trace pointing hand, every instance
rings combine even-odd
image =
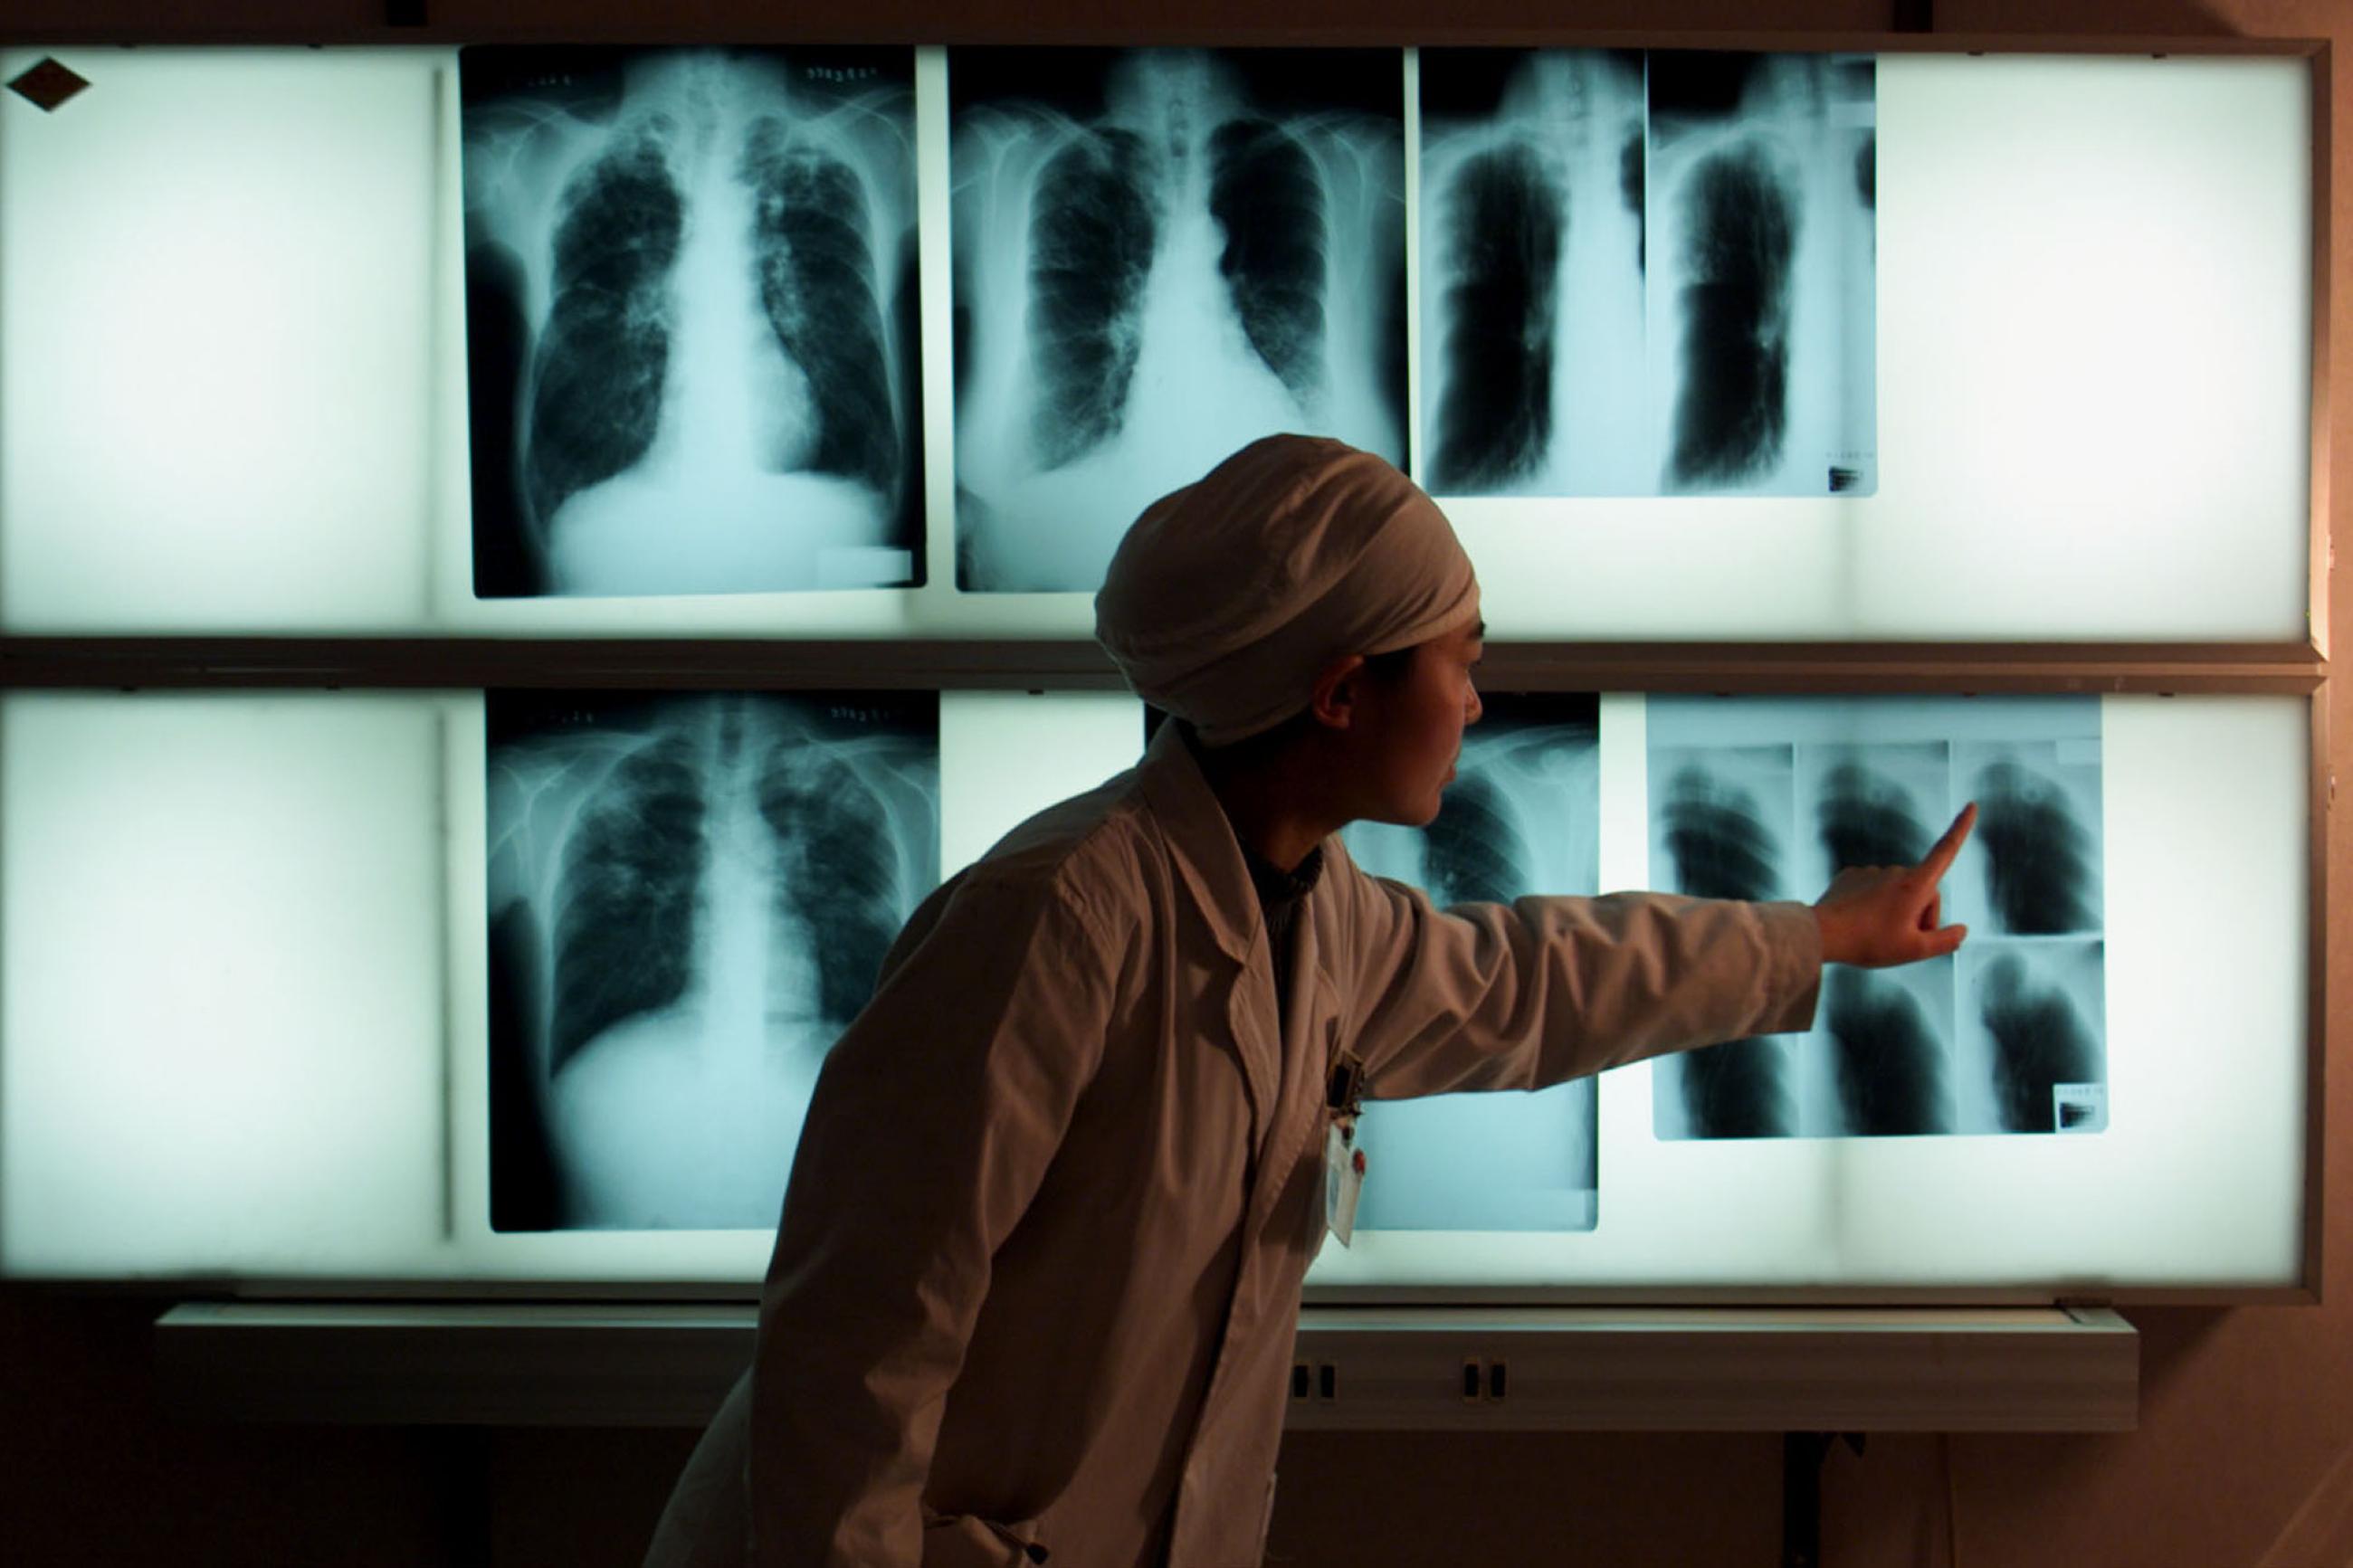
[[[1949,954],[1961,945],[1968,929],[1960,925],[1940,926],[1940,881],[1967,838],[1977,816],[1974,802],[1966,807],[1918,866],[1852,868],[1841,871],[1814,908],[1820,932],[1823,961],[1868,967],[1885,967]]]

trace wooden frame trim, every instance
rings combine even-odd
[[[1815,1306],[1801,1310],[1530,1309],[1430,1311],[1314,1308],[1302,1312],[1294,1366],[1319,1375],[1295,1383],[1285,1422],[1292,1430],[2129,1430],[2138,1418],[2138,1332],[2111,1310],[1860,1311]],[[186,1419],[373,1425],[703,1426],[752,1356],[755,1313],[748,1307],[250,1307],[183,1303],[162,1314],[153,1336],[158,1393],[167,1408]],[[1464,1363],[1476,1370],[1466,1397]]]
[[[0,637],[0,689],[473,689],[505,687],[789,689],[794,688],[1116,689],[1123,684],[1109,658],[1092,641],[938,639],[569,638],[210,637]],[[1794,692],[2309,693],[2323,687],[2328,667],[2309,645],[1496,642],[1490,643],[1481,679],[1490,689]]]
[[[453,47],[470,44],[604,44],[640,47],[682,44],[939,47],[1442,47],[1682,48],[1736,51],[2274,57],[2324,55],[2328,44],[2321,38],[2166,34],[2119,35],[1869,31],[1609,29],[1493,27],[1310,26],[1197,26],[1036,24],[877,24],[817,18],[769,24],[680,19],[659,22],[585,17],[558,26],[429,24],[420,26],[348,23],[298,26],[230,21],[210,26],[175,19],[132,30],[116,26],[27,28],[8,37],[15,47]]]

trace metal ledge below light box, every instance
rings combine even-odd
[[[1289,1425],[1301,1430],[2117,1431],[2137,1426],[2139,1349],[2137,1331],[2109,1308],[1978,1309],[1639,1308],[1461,1309],[1316,1308],[1302,1313]],[[166,1405],[190,1418],[304,1423],[609,1426],[702,1425],[752,1355],[754,1312],[745,1306],[188,1303],[170,1309],[156,1324],[157,1374]]]

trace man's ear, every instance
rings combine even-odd
[[[1309,711],[1316,723],[1334,729],[1349,729],[1361,689],[1361,679],[1366,661],[1362,655],[1348,655],[1330,662],[1319,674],[1314,684]]]

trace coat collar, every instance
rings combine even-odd
[[[1159,823],[1174,863],[1217,943],[1243,973],[1228,1001],[1231,1045],[1240,1058],[1254,1120],[1253,1147],[1264,1153],[1285,1123],[1280,1110],[1284,1095],[1285,1039],[1314,1055],[1319,1069],[1304,1078],[1302,1092],[1320,1098],[1324,1057],[1311,1042],[1316,1020],[1337,1015],[1324,963],[1312,907],[1331,896],[1336,839],[1323,845],[1320,872],[1294,928],[1289,1016],[1279,1016],[1271,951],[1264,936],[1262,907],[1238,838],[1191,750],[1173,723],[1165,723],[1154,740],[1136,773],[1142,797]],[[1272,1200],[1272,1186],[1252,1197],[1253,1207]]]
[[[1174,721],[1162,723],[1138,769],[1138,782],[1145,797],[1166,831],[1177,868],[1198,903],[1221,950],[1238,963],[1248,966],[1258,942],[1262,918],[1258,897],[1232,826]]]

